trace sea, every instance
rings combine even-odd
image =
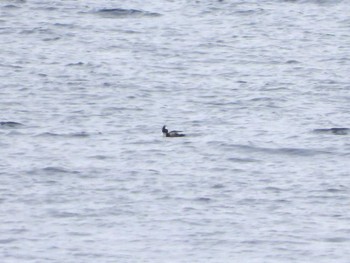
[[[5,263],[245,263],[350,263],[350,0],[344,0],[118,0],[0,0],[0,262]],[[186,137],[169,138],[162,134],[163,125],[182,132]]]

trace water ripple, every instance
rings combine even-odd
[[[97,11],[97,15],[98,14],[106,18],[126,18],[134,17],[132,18],[143,17],[156,17],[161,15],[161,14],[153,12],[145,11],[134,9],[129,9],[115,8],[113,9],[101,9]]]

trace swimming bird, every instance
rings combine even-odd
[[[165,137],[183,137],[186,135],[184,134],[179,133],[183,131],[175,131],[177,130],[171,131],[169,132],[165,124],[162,129],[162,132]]]

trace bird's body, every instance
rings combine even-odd
[[[165,137],[184,137],[185,135],[186,134],[181,134],[182,131],[178,131],[174,130],[169,132],[166,126],[164,125],[162,129],[162,132]]]

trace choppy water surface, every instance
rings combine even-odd
[[[349,170],[350,131],[333,128],[350,128],[350,2],[325,0],[267,1],[194,1],[190,0],[168,1],[16,1],[2,0],[0,4],[0,111],[0,262],[333,262],[349,262],[350,254]],[[188,135],[183,138],[163,138],[161,128],[166,123],[170,129],[182,130]]]

